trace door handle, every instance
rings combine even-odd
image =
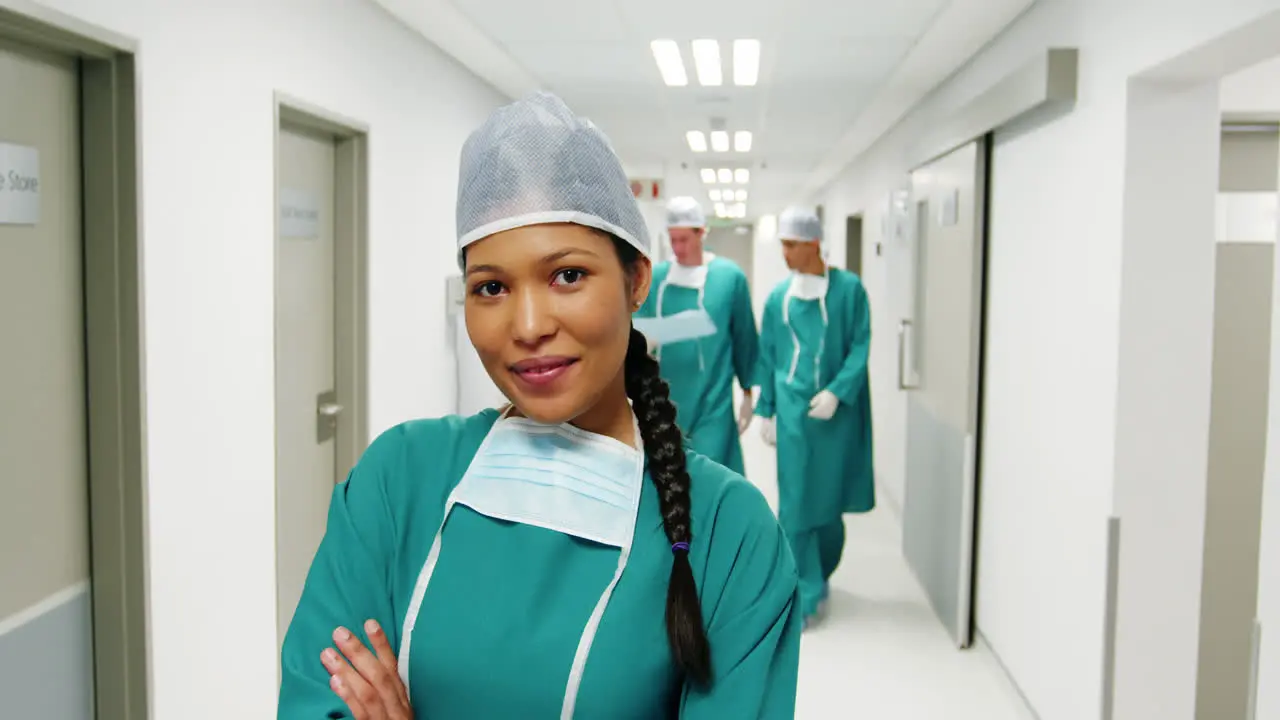
[[[344,409],[342,405],[335,403],[322,403],[317,410],[318,414],[323,417],[337,417]]]
[[[907,337],[911,330],[912,326],[912,322],[910,319],[902,318],[898,330],[898,386],[900,390],[907,391],[915,389],[915,385],[907,383],[907,373],[908,371],[906,359]]]
[[[330,390],[318,394],[316,402],[316,440],[318,445],[335,437],[338,429],[338,418],[345,408],[338,403],[336,391]]]

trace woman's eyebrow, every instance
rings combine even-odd
[[[492,273],[497,274],[502,272],[502,270],[499,266],[493,265],[478,265],[467,268],[466,273],[467,276],[480,273]]]
[[[541,261],[544,264],[548,264],[576,254],[588,255],[594,257],[599,257],[596,253],[584,248],[567,248],[544,256]]]
[[[570,256],[579,254],[599,258],[598,254],[590,250],[583,248],[569,248],[554,252],[544,256],[539,260],[540,264],[550,264]],[[467,276],[482,273],[487,273],[500,274],[504,272],[501,266],[490,264],[483,264],[469,267],[466,271]]]

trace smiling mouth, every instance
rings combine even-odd
[[[557,356],[549,357],[530,358],[511,365],[510,369],[515,376],[521,380],[532,385],[545,385],[559,378],[571,367],[578,362],[578,358]]]

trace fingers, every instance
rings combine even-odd
[[[332,676],[331,687],[348,705],[357,720],[389,720],[393,718],[408,717],[408,697],[397,671],[395,655],[385,634],[375,622],[371,621],[365,625],[376,654],[372,652],[346,628],[337,628],[332,636],[342,655],[327,648],[321,659]]]
[[[339,653],[331,648],[327,648],[321,655],[322,662],[331,675],[330,682],[331,690],[341,698],[352,713],[354,720],[379,720],[378,716],[371,714],[359,697],[367,684]]]
[[[409,708],[409,702],[407,692],[399,677],[397,656],[384,632],[376,621],[371,619],[365,622],[364,628],[379,662],[393,680],[395,696],[404,708]]]

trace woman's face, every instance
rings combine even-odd
[[[623,266],[611,236],[577,224],[543,224],[508,230],[478,241],[466,248],[466,320],[469,335],[490,377],[523,415],[544,423],[570,422],[592,408],[616,384],[625,395],[623,369],[630,337],[631,315],[648,293],[652,268],[643,256],[631,276]]]

